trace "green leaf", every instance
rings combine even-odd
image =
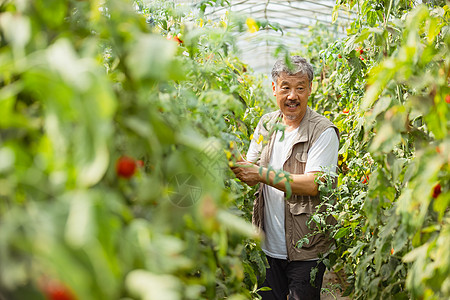
[[[292,190],[291,185],[289,180],[288,179],[285,183],[286,193],[286,198],[288,198],[289,199],[292,195]]]
[[[0,20],[0,25],[3,30],[3,33],[7,42],[11,43],[13,50],[14,55],[18,58],[24,56],[24,48],[30,40],[31,34],[31,26],[29,18],[26,17],[19,14],[14,14],[7,12],[2,12]]]
[[[370,27],[371,27],[375,26],[377,19],[377,12],[372,10],[371,10],[367,12],[366,17],[367,22]]]
[[[307,237],[303,237],[303,238],[298,241],[297,240],[296,247],[300,249],[301,248],[302,248],[304,244],[309,244],[309,239]]]
[[[228,212],[223,210],[221,210],[220,212],[219,210],[217,217],[221,224],[232,231],[243,235],[243,236],[256,238],[258,237],[253,228],[252,225],[243,220],[243,219]]]
[[[92,203],[92,199],[89,193],[80,191],[67,196],[71,199],[71,205],[66,227],[65,236],[67,242],[75,248],[80,248],[87,244],[88,241],[92,241],[96,232],[96,229],[94,225]]]
[[[42,17],[46,24],[50,27],[55,29],[63,25],[64,19],[66,16],[69,7],[65,1],[57,0],[36,0],[34,4],[36,6],[35,10],[39,12],[40,17]]]
[[[158,35],[148,34],[142,34],[137,36],[137,40],[130,50],[126,60],[129,69],[134,79],[143,79],[164,80],[170,78],[170,72],[173,67],[172,65],[174,58],[177,46],[175,42],[169,41]]]
[[[350,249],[349,250],[349,255],[354,258],[356,258],[361,252],[366,245],[366,244],[360,241],[357,241],[356,245]],[[373,257],[373,254],[372,255]]]
[[[177,300],[182,299],[181,290],[181,282],[177,277],[170,275],[155,274],[144,270],[133,270],[127,275],[125,283],[128,290],[134,295],[142,299],[158,299]]]
[[[398,253],[399,252],[406,246],[409,240],[409,238],[408,234],[406,230],[403,226],[399,226],[399,227],[395,233],[393,240],[393,247],[394,251]]]
[[[371,32],[369,28],[365,28],[358,34],[354,41],[355,44],[360,43],[366,40],[369,36]]]
[[[350,228],[348,227],[343,227],[339,229],[334,236],[335,239],[338,239],[346,235],[347,235],[350,230]]]
[[[335,4],[337,5],[334,5],[332,13],[332,23],[334,24],[337,20],[339,13],[339,9],[341,5],[339,4]]]

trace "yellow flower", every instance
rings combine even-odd
[[[259,137],[257,141],[257,144],[260,144],[263,140],[263,135],[259,135]]]
[[[247,17],[246,24],[248,28],[248,32],[253,33],[259,30],[259,27],[255,20],[252,18],[248,18]]]
[[[226,150],[224,150],[225,153],[228,160],[230,160],[230,159],[232,155],[230,151]]]

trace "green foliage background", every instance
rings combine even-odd
[[[227,22],[201,25],[198,20],[182,23],[188,12],[179,11],[173,3],[156,2],[150,9],[141,5],[137,12],[134,1],[1,1],[0,91],[0,187],[0,227],[0,293],[8,299],[39,299],[42,282],[49,278],[58,280],[80,299],[152,299],[249,298],[257,281],[253,264],[264,270],[264,263],[259,254],[251,227],[237,207],[243,205],[243,200],[230,191],[230,185],[243,190],[232,180],[224,151],[232,140],[248,139],[264,108],[254,104],[267,96],[261,92],[261,79],[246,72],[245,66],[232,55],[233,41]],[[193,205],[177,205],[178,199],[171,196],[177,188],[174,178],[181,174],[194,175],[201,194],[191,200]],[[115,169],[116,160],[125,155],[145,163],[130,180],[117,177]],[[183,32],[183,46],[165,37]]]
[[[201,17],[206,5],[227,5],[227,1],[204,1],[199,4],[200,15],[182,10],[171,2],[51,0],[0,1],[0,296],[9,299],[44,299],[42,285],[48,278],[57,280],[80,299],[256,299],[257,282],[264,278],[265,263],[249,223],[254,189],[241,184],[228,170],[227,153],[246,150],[252,133],[262,113],[275,109],[262,80],[236,57],[235,34],[247,30],[246,19],[225,14],[217,24]],[[311,28],[309,38],[298,41],[308,46],[302,54],[314,62],[316,74],[310,105],[333,121],[342,132],[338,189],[321,186],[326,212],[335,216],[339,224],[331,230],[338,248],[324,260],[328,267],[344,271],[347,282],[345,293],[356,299],[447,299],[450,295],[449,163],[450,39],[448,22],[450,10],[445,1],[428,1],[420,6],[413,1],[337,1],[333,17],[338,19],[342,6],[356,13],[344,39],[329,35],[321,25]],[[202,192],[188,205],[175,205],[179,199],[172,192],[177,189],[174,178],[180,175],[193,175]],[[116,159],[125,155],[144,162],[130,181],[116,176]],[[278,29],[276,25],[255,20],[256,27]],[[311,221],[323,226],[326,215],[315,215]]]
[[[337,217],[339,226],[332,228],[339,248],[324,261],[331,267],[344,270],[349,284],[344,294],[356,299],[447,299],[450,294],[449,260],[450,254],[447,245],[449,241],[449,161],[449,92],[449,7],[445,1],[417,5],[412,1],[338,1],[334,16],[338,15],[340,6],[355,11],[356,18],[348,30],[346,38],[323,45],[316,65],[321,75],[311,104],[334,122],[342,132],[339,163],[340,167],[339,184],[335,191],[323,185],[323,199],[329,213]],[[313,221],[321,225],[324,216],[319,215]]]

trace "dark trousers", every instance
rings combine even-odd
[[[280,259],[278,259],[267,256],[267,259],[270,267],[266,269],[266,278],[262,286],[263,287],[270,287],[271,291],[260,291],[258,295],[261,295],[263,300],[286,300],[287,295],[289,295],[289,300],[297,299],[306,300],[319,300],[323,277],[325,270],[325,266],[322,262],[316,261],[291,261]],[[311,271],[314,267],[318,269],[314,280],[312,285],[311,283]]]

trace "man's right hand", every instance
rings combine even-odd
[[[242,181],[251,186],[253,186],[260,182],[261,182],[261,177],[259,173],[259,167],[256,165],[245,160],[240,160],[242,161],[238,161],[238,162],[235,166],[231,167],[232,171],[235,173],[236,177],[240,179]]]

